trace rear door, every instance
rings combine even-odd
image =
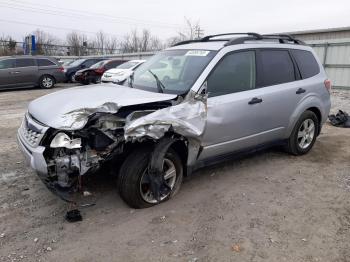
[[[16,78],[14,74],[12,72],[15,68],[15,59],[11,58],[13,59],[8,59],[0,60],[0,88],[9,88],[15,86],[16,82]]]
[[[16,77],[16,80],[18,84],[18,86],[30,86],[35,85],[38,83],[39,77],[38,67],[36,61],[36,59],[32,58],[16,58],[16,67],[14,71],[13,69],[13,73]]]
[[[301,80],[301,76],[289,49],[257,49],[257,80],[258,84],[257,95],[263,99],[262,108],[269,116],[265,118],[265,125],[275,130],[273,139],[285,139],[286,131],[289,125],[291,117],[300,100],[304,97],[307,92]]]

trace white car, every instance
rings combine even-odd
[[[101,79],[102,82],[106,83],[110,82],[117,83],[121,83],[127,79],[133,72],[136,68],[146,61],[147,60],[132,60],[122,64],[115,68],[109,70],[104,73]]]

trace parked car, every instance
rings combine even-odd
[[[75,81],[74,77],[76,72],[79,70],[83,69],[88,68],[94,64],[101,61],[105,60],[107,59],[99,58],[90,58],[86,59],[79,59],[74,61],[68,65],[66,66],[64,66],[64,71],[68,82],[73,82]]]
[[[196,169],[228,159],[239,154],[257,150],[269,146],[279,144],[284,146],[286,151],[294,155],[303,155],[311,150],[330,111],[330,83],[321,64],[312,48],[300,41],[285,35],[262,35],[248,32],[244,37],[233,34],[209,36],[202,39],[182,42],[155,55],[142,65],[124,85],[96,85],[88,87],[68,89],[47,95],[31,102],[24,120],[18,132],[18,140],[23,152],[48,188],[67,200],[71,199],[68,192],[81,187],[81,178],[103,167],[109,167],[118,176],[118,189],[123,200],[133,208],[149,207],[169,199],[178,192],[184,176],[188,176]],[[160,77],[155,73],[160,64],[168,64]]]
[[[76,81],[81,83],[82,84],[87,85],[91,83],[97,83],[101,81],[102,76],[105,71],[116,67],[126,62],[123,60],[104,60],[95,64],[88,68],[84,69],[82,69],[76,72],[74,77]]]
[[[124,82],[133,72],[137,68],[147,60],[132,60],[122,64],[115,68],[109,70],[104,73],[101,79],[103,83],[113,82],[119,84]]]
[[[65,80],[65,76],[63,72],[63,67],[61,67],[55,58],[42,56],[10,56],[6,57],[0,57],[0,89],[33,87],[38,86],[42,88],[51,88],[58,82],[62,82]]]

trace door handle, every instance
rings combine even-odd
[[[10,74],[20,74],[20,71],[11,71]]]
[[[301,94],[306,92],[306,90],[302,88],[299,88],[296,92],[296,94]]]
[[[260,103],[263,101],[261,98],[259,98],[253,97],[255,98],[251,98],[253,99],[249,101],[248,104],[250,105]]]

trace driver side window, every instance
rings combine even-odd
[[[223,95],[250,90],[255,88],[256,84],[256,74],[255,51],[242,51],[244,52],[231,53],[227,55],[222,59],[214,69],[209,76],[207,80],[208,90],[209,97],[211,97]]]

